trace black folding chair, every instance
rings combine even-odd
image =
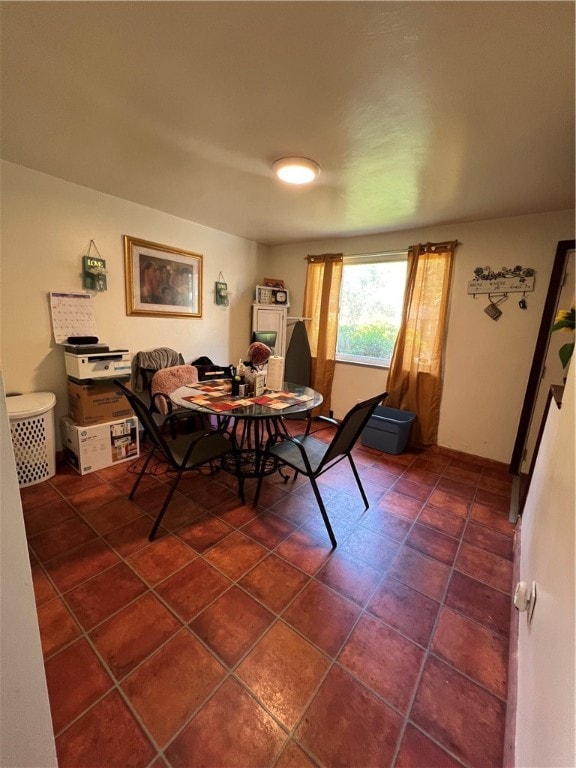
[[[133,498],[153,456],[161,456],[175,473],[174,479],[149,534],[149,541],[153,540],[183,473],[213,462],[231,453],[234,455],[240,500],[244,503],[243,479],[234,435],[215,430],[196,431],[185,435],[178,435],[175,439],[167,440],[158,427],[147,405],[120,381],[115,379],[115,384],[122,390],[139,420],[151,439],[153,446],[141,469],[128,498]]]
[[[360,478],[351,454],[352,449],[375,409],[387,396],[386,392],[354,405],[339,424],[336,420],[321,416],[317,420],[337,425],[337,430],[329,445],[307,434],[295,437],[283,436],[275,436],[268,441],[266,451],[285,465],[295,470],[294,479],[300,473],[309,478],[315,496],[333,547],[337,544],[326,509],[320,494],[316,480],[321,475],[333,467],[344,458],[348,459],[366,508],[370,506],[361,483]],[[263,477],[260,475],[253,504],[257,505],[262,485]]]

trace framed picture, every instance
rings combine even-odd
[[[280,279],[268,278],[264,278],[264,286],[273,288],[284,289],[284,281]]]
[[[202,255],[124,235],[126,310],[128,315],[175,317],[202,317]]]

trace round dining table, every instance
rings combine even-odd
[[[264,450],[269,439],[290,436],[285,418],[300,414],[304,415],[323,403],[323,395],[309,387],[285,381],[280,391],[265,390],[261,396],[235,397],[231,395],[231,381],[222,379],[201,382],[176,389],[169,397],[178,408],[187,408],[192,411],[216,418],[219,429],[234,431],[240,455],[241,472],[246,479],[270,474],[278,469],[278,462]],[[237,473],[237,464],[232,456],[223,461],[223,468],[232,473]]]

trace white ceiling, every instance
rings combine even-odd
[[[574,2],[1,2],[1,152],[3,159],[221,230],[269,244],[341,235],[352,235],[572,208],[574,199]],[[319,180],[310,187],[288,187],[272,177],[271,162],[294,153],[315,159],[323,168]]]

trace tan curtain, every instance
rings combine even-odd
[[[335,366],[340,288],[342,279],[343,254],[326,254],[307,257],[308,264],[304,298],[303,317],[308,318],[305,322],[312,355],[312,387],[322,393],[324,400],[318,412],[324,416],[329,414],[331,403],[331,395]]]
[[[408,253],[408,273],[401,327],[396,342],[390,366],[387,388],[389,395],[385,405],[411,411],[417,414],[411,437],[414,442],[424,445],[437,444],[437,437],[442,390],[445,331],[453,257],[458,241],[442,243],[430,243],[411,246]]]

